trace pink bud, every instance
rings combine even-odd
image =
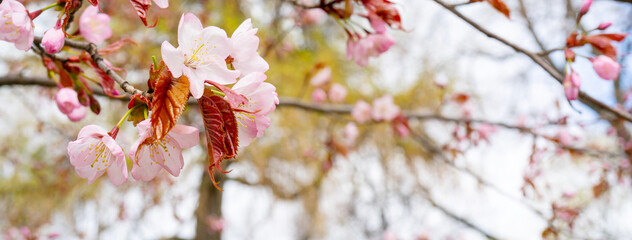
[[[593,1],[594,0],[585,0],[580,9],[579,16],[579,18],[584,15],[588,12]]]
[[[325,101],[327,97],[327,96],[326,92],[322,89],[320,88],[318,88],[314,90],[311,96],[313,101],[317,103],[321,103]]]
[[[606,29],[612,25],[612,22],[603,22],[605,23],[602,23],[596,28],[600,30],[604,30]]]
[[[81,106],[78,100],[77,93],[71,88],[62,88],[57,92],[56,97],[56,102],[59,109],[62,113],[67,114],[71,113],[74,109],[79,107]]]
[[[42,39],[42,45],[47,53],[52,54],[56,53],[60,51],[64,45],[64,41],[65,35],[61,28],[55,27],[46,31]]]
[[[332,102],[338,103],[344,101],[345,98],[347,94],[347,90],[343,85],[336,83],[334,83],[331,87],[329,91],[329,97]]]
[[[67,118],[68,117],[70,121],[75,122],[81,121],[86,116],[87,112],[87,108],[83,106],[82,106],[75,108],[71,113],[67,114]]]
[[[603,55],[598,56],[598,57],[591,59],[595,72],[602,78],[606,80],[613,80],[617,78],[619,76],[620,66],[618,63],[611,58]]]
[[[568,100],[575,100],[578,98],[579,88],[581,84],[581,81],[579,75],[575,72],[571,70],[570,74],[567,72],[565,79],[563,83],[564,89],[565,94]]]

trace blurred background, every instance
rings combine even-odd
[[[271,116],[272,127],[222,167],[233,171],[216,177],[224,191],[215,190],[208,176],[205,143],[184,151],[185,167],[177,179],[163,171],[150,183],[131,180],[116,188],[103,177],[91,184],[77,176],[67,157],[66,146],[84,125],[97,124],[109,130],[125,112],[127,101],[100,97],[101,115],[90,114],[79,123],[72,123],[57,109],[54,99],[56,89],[45,86],[26,86],[0,83],[0,239],[428,239],[632,239],[632,197],[629,161],[624,144],[614,132],[613,125],[579,102],[567,102],[562,86],[526,57],[485,36],[430,0],[396,0],[405,31],[390,31],[397,44],[364,68],[345,58],[347,36],[333,18],[304,11],[283,0],[171,0],[169,9],[150,8],[149,21],[159,20],[156,28],[145,28],[127,0],[101,0],[102,11],[112,16],[113,42],[126,36],[137,43],[107,57],[113,65],[126,70],[126,79],[145,90],[152,56],[160,57],[160,44],[166,40],[175,42],[180,14],[193,11],[205,25],[221,26],[230,35],[244,19],[251,18],[261,40],[259,50],[270,66],[267,81],[275,85],[283,102]],[[512,12],[509,20],[484,3],[459,7],[463,13],[494,33],[535,52],[564,47],[566,35],[573,29],[581,0],[505,0]],[[358,123],[359,135],[352,139],[344,128],[355,120],[347,114],[314,111],[286,103],[296,100],[309,105],[331,107],[331,102],[315,103],[311,96],[316,87],[309,84],[312,76],[320,69],[331,68],[331,82],[345,86],[348,93],[342,102],[334,105],[349,108],[360,99],[369,102],[388,93],[404,111],[427,116],[409,119],[410,134],[400,137],[389,123]],[[623,67],[619,81],[600,80],[587,59],[580,59],[573,65],[582,77],[582,90],[610,105],[630,106],[621,97],[630,87],[630,38],[618,45]],[[587,30],[609,20],[614,23],[609,32],[631,32],[632,6],[628,1],[596,1],[582,23]],[[38,55],[17,50],[10,43],[0,42],[0,76],[46,77],[46,72]],[[198,106],[189,106],[178,123],[203,128]],[[137,130],[127,122],[116,139],[126,151],[136,139]],[[36,37],[54,25],[56,12],[48,11],[34,21]],[[565,62],[562,50],[545,55],[562,71]],[[44,0],[23,1],[27,9],[39,9],[53,2]],[[586,56],[594,55],[588,47],[577,50]]]

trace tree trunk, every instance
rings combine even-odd
[[[207,221],[207,217],[212,216],[220,218],[222,215],[221,211],[222,201],[222,192],[214,187],[207,171],[203,171],[199,192],[198,206],[195,213],[197,221],[196,228],[196,235],[195,239],[213,240],[217,240],[221,239],[221,232],[212,231]],[[225,176],[222,174],[215,174],[216,181],[218,181],[218,186],[222,187]]]

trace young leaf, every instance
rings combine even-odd
[[[207,141],[208,160],[210,165],[209,170],[213,183],[217,189],[222,190],[217,185],[214,179],[213,172],[215,168],[224,174],[229,172],[223,171],[220,166],[222,160],[235,157],[238,145],[237,139],[238,135],[237,124],[233,110],[228,102],[219,96],[213,95],[209,96],[205,95],[198,100],[203,117]]]
[[[153,137],[157,140],[162,140],[175,125],[186,105],[189,95],[189,83],[188,78],[184,75],[177,79],[173,77],[163,62],[160,63],[158,70],[161,74],[153,74],[152,77],[159,77],[154,80],[156,84],[156,88],[153,95],[152,106],[151,125],[154,132]]]
[[[148,9],[151,5],[151,0],[130,0],[130,2],[135,9],[138,15],[141,19],[145,26],[151,28],[156,26],[157,23],[157,19],[156,21],[153,25],[149,26],[147,22],[147,13]]]
[[[508,18],[510,18],[510,11],[509,9],[503,1],[504,0],[487,0],[488,3],[498,11],[500,12]]]

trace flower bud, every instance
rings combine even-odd
[[[46,31],[42,39],[42,45],[47,53],[52,54],[56,53],[60,51],[64,45],[65,34],[64,33],[62,29],[57,27],[55,27]]]

